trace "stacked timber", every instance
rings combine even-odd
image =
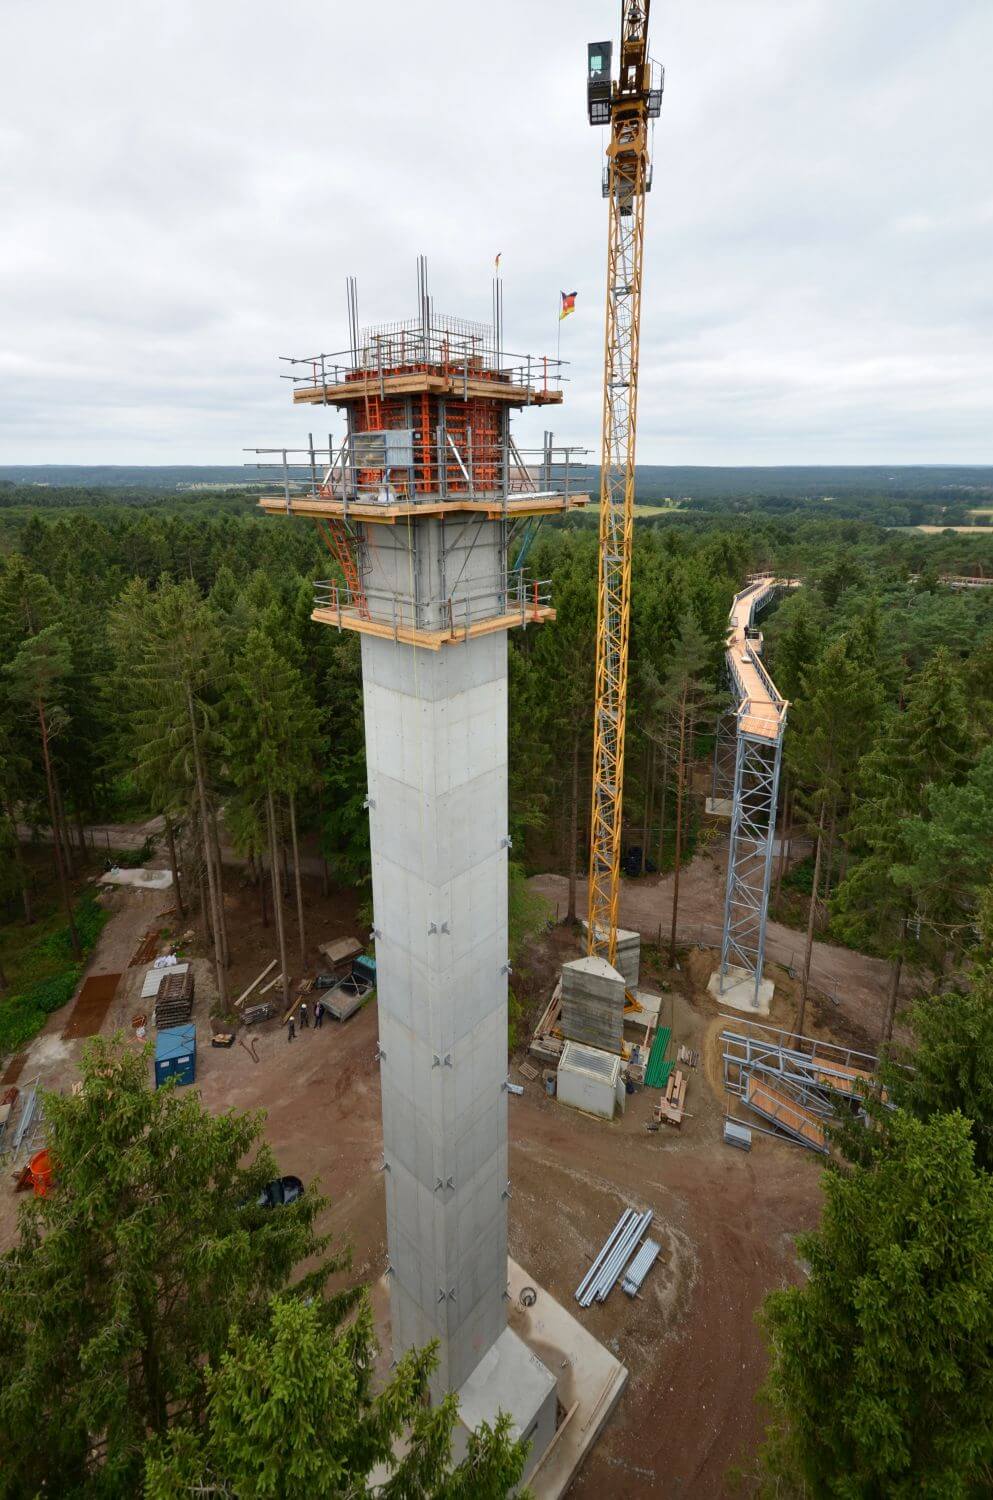
[[[622,1051],[625,993],[625,981],[623,976],[603,958],[592,956],[564,964],[562,970],[561,1009],[561,1029],[565,1038],[618,1054]]]
[[[155,1009],[155,1026],[160,1030],[188,1023],[191,1018],[194,999],[194,981],[192,972],[188,967],[183,973],[167,973],[159,985]]]

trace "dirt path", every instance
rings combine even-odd
[[[823,942],[814,942],[810,983],[834,1004],[865,1039],[878,1039],[883,1022],[891,967],[886,962]],[[722,930],[727,844],[697,856],[681,872],[677,934],[679,942],[719,950]],[[667,943],[671,921],[673,878],[668,876],[621,881],[620,923],[641,933],[645,941]],[[767,959],[786,968],[800,968],[803,956],[804,934],[771,920],[767,925]],[[547,874],[534,877],[528,884],[547,899],[562,917],[568,906],[568,883],[565,876]],[[577,910],[585,913],[587,884],[584,878],[577,881]],[[913,993],[913,981],[910,975],[900,989],[906,999]]]
[[[141,849],[147,840],[159,841],[159,846],[148,866],[166,868],[168,863],[164,840],[165,821],[160,815],[143,820],[127,823],[104,823],[84,825],[84,833],[87,841],[98,854],[102,850],[124,851]],[[303,835],[301,839],[301,872],[319,878],[323,871],[323,861],[317,849],[317,835]],[[52,843],[51,828],[40,827],[34,828],[23,824],[18,826],[18,835],[23,844]],[[239,868],[247,866],[247,860],[232,848],[222,832],[220,843],[222,864]]]

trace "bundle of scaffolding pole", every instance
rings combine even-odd
[[[633,1210],[625,1210],[575,1293],[575,1298],[582,1307],[588,1307],[595,1301],[604,1302],[624,1271],[653,1219],[652,1210],[640,1214]]]

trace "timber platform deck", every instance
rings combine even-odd
[[[745,1099],[750,1108],[765,1118],[779,1130],[793,1137],[809,1148],[823,1153],[827,1152],[827,1137],[823,1120],[790,1096],[784,1089],[765,1078],[753,1074],[747,1079]]]
[[[371,371],[364,375],[341,381],[297,385],[293,392],[293,404],[320,405],[343,405],[370,398],[422,394],[441,396],[449,395],[463,400],[482,399],[502,401],[518,407],[560,404],[564,398],[561,388],[523,385],[506,380],[468,375],[458,371],[447,373],[434,369],[382,373]]]
[[[589,495],[551,492],[546,494],[524,493],[517,497],[484,499],[470,495],[446,499],[416,500],[397,500],[387,503],[345,501],[336,497],[311,495],[266,495],[259,499],[258,506],[269,514],[287,514],[318,518],[340,518],[356,522],[394,525],[416,518],[462,514],[476,515],[486,520],[515,519],[555,515],[589,504]]]

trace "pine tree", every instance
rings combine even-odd
[[[458,1403],[453,1395],[431,1409],[423,1401],[434,1360],[432,1351],[410,1351],[401,1358],[384,1388],[374,1395],[372,1377],[375,1342],[368,1304],[364,1303],[346,1330],[330,1329],[315,1307],[285,1296],[271,1302],[269,1328],[248,1334],[237,1331],[220,1363],[205,1371],[208,1394],[205,1430],[200,1434],[178,1425],[148,1457],[145,1500],[180,1500],[207,1487],[218,1493],[292,1500],[303,1494],[321,1500],[374,1495],[391,1500],[504,1500],[521,1476],[527,1447],[511,1439],[508,1417],[472,1433],[466,1458],[453,1468],[450,1455]],[[390,1476],[366,1487],[370,1471],[377,1466]]]
[[[924,1496],[965,1498],[988,1493],[993,1465],[993,1257],[993,1180],[976,1167],[969,1121],[959,1114],[934,1114],[925,1122],[897,1110],[888,1124],[885,1150],[868,1164],[822,1174],[825,1206],[819,1231],[798,1238],[797,1249],[810,1268],[805,1284],[769,1295],[762,1316],[769,1346],[770,1370],[766,1391],[773,1419],[764,1456],[765,1494],[904,1500]]]
[[[62,705],[66,681],[72,668],[68,643],[53,624],[24,639],[13,658],[3,669],[9,680],[11,697],[15,703],[20,703],[36,722],[45,774],[57,872],[67,919],[73,955],[79,960],[82,951],[73,913],[63,822],[60,812],[60,798],[54,759],[54,743],[67,727],[69,718]]]
[[[58,1191],[24,1205],[18,1244],[0,1259],[0,1469],[6,1494],[137,1494],[147,1439],[184,1420],[201,1423],[204,1409],[203,1360],[219,1362],[235,1325],[247,1332],[267,1327],[269,1299],[275,1294],[318,1296],[340,1261],[326,1260],[296,1280],[301,1261],[326,1254],[329,1241],[313,1227],[326,1202],[313,1192],[273,1214],[255,1208],[256,1195],[279,1171],[262,1134],[261,1115],[209,1114],[194,1091],[150,1088],[148,1056],[96,1038],[84,1050],[81,1093],[44,1095],[48,1147],[58,1178]],[[337,1317],[355,1297],[331,1302],[329,1314]]]
[[[846,637],[830,644],[803,680],[803,692],[791,715],[787,754],[791,775],[804,791],[814,840],[814,869],[807,924],[804,959],[796,1029],[803,1034],[826,829],[833,822],[838,805],[853,781],[858,763],[870,745],[881,712],[881,692],[874,672],[851,653]]]
[[[206,874],[218,994],[222,1007],[227,1003],[227,946],[223,910],[222,869],[218,842],[212,773],[221,744],[217,730],[217,695],[226,673],[222,643],[215,619],[194,582],[164,583],[153,593],[140,581],[127,588],[110,621],[110,636],[117,661],[113,681],[122,705],[122,751],[132,755],[136,778],[146,791],[153,806],[170,815],[181,815],[183,809],[194,806],[202,864]]]
[[[295,811],[296,793],[313,778],[314,763],[321,747],[320,718],[298,671],[277,650],[270,636],[258,627],[250,631],[235,670],[235,686],[228,730],[228,744],[231,772],[236,784],[265,805],[273,894],[282,965],[284,1004],[289,1007],[289,975],[278,878],[277,800],[285,797],[289,805],[295,864],[301,967],[305,964],[306,947]]]

